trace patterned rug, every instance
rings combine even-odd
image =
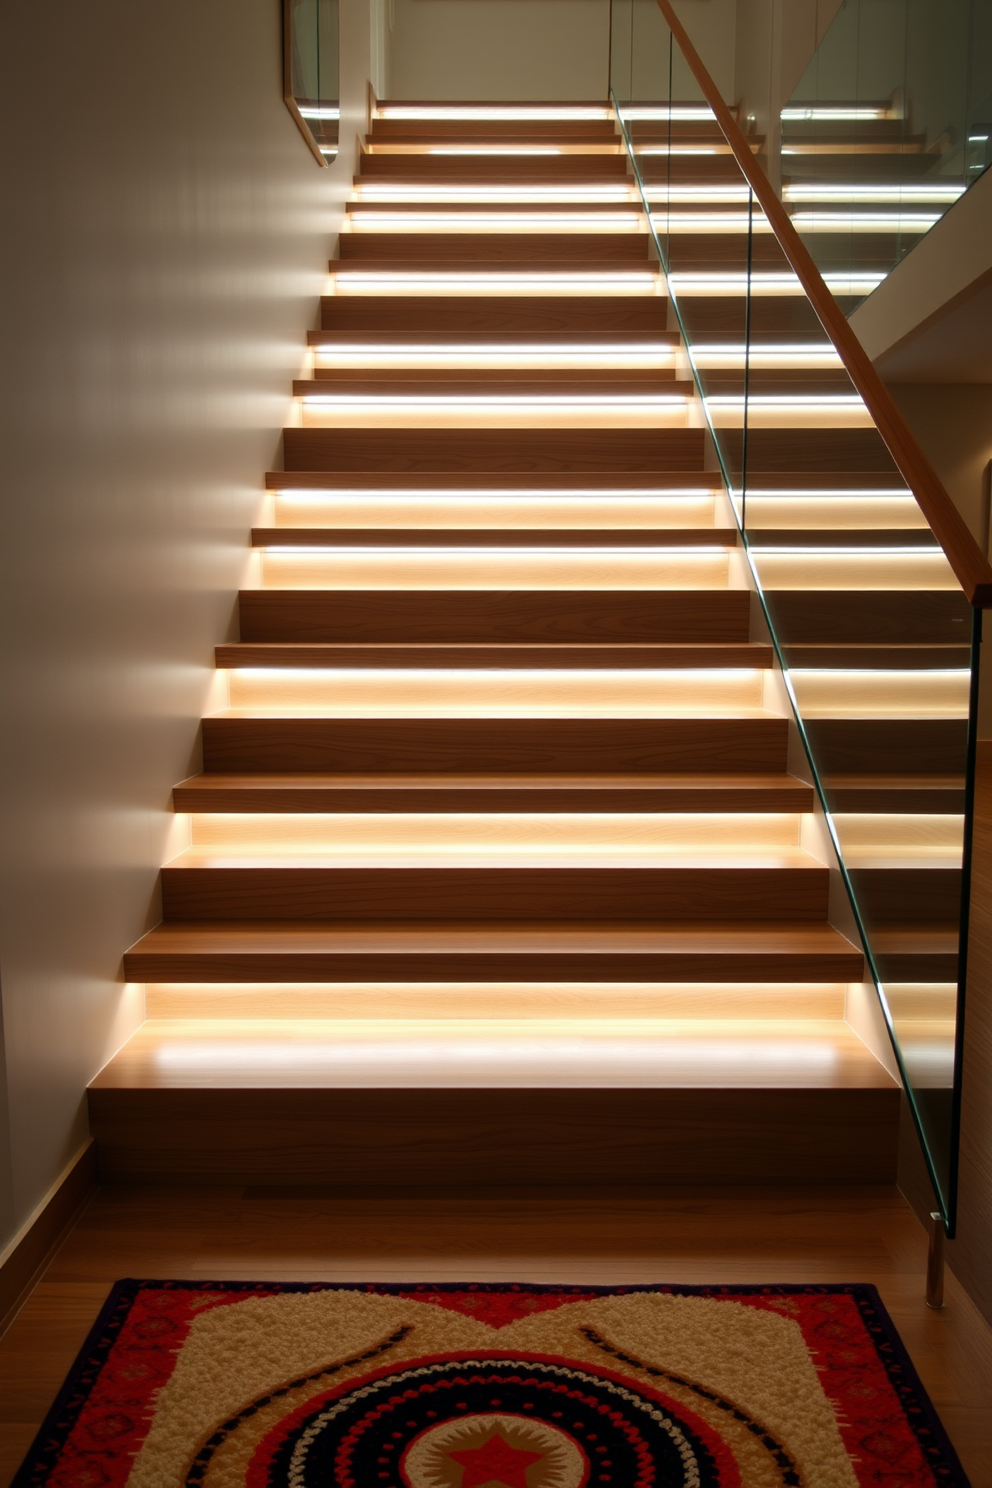
[[[117,1284],[19,1474],[14,1488],[43,1484],[69,1488],[540,1488],[931,1488],[935,1484],[967,1488],[967,1480],[875,1289],[865,1285],[581,1288],[514,1285],[262,1284],[131,1280]]]

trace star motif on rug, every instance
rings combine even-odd
[[[461,1488],[483,1488],[492,1482],[508,1488],[529,1488],[526,1476],[527,1468],[544,1458],[545,1453],[514,1449],[500,1434],[495,1434],[480,1448],[451,1451],[447,1455],[465,1468]]]

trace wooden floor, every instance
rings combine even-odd
[[[992,1332],[950,1276],[945,1311],[929,1312],[923,1302],[925,1233],[895,1188],[757,1191],[688,1190],[658,1198],[333,1199],[317,1191],[197,1190],[103,1188],[93,1200],[0,1345],[0,1486],[6,1488],[113,1281],[123,1276],[281,1280],[502,1280],[612,1284],[639,1282],[873,1282],[879,1289],[976,1487],[992,1488]]]

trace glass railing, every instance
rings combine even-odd
[[[284,98],[303,135],[319,163],[326,164],[337,155],[339,135],[339,31],[338,0],[283,0],[284,30]]]
[[[808,7],[769,7],[749,13],[746,36],[700,35],[697,46],[726,101],[739,107],[741,125],[752,135],[764,166],[825,278],[849,314],[892,270],[992,162],[992,7],[987,0],[847,0],[824,8],[833,18],[818,38]],[[674,0],[675,13],[691,29],[699,6]]]
[[[960,1071],[959,1044],[966,972],[969,850],[981,615],[942,549],[906,474],[905,451],[887,424],[885,440],[827,333],[655,0],[612,0],[611,89],[626,143],[697,392],[697,405],[741,532],[745,582],[752,584],[779,662],[769,697],[794,719],[790,769],[815,784],[819,807],[809,826],[811,848],[832,865],[831,922],[865,948],[866,982],[849,990],[847,1019],[903,1080],[947,1231],[953,1234]],[[931,513],[945,497],[929,470],[926,500]],[[764,143],[753,128],[738,147],[760,156]],[[989,572],[975,547],[974,572]]]

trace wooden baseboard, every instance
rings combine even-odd
[[[96,1146],[91,1137],[68,1165],[52,1188],[10,1243],[0,1254],[0,1335],[8,1327],[42,1272],[94,1191],[97,1179]]]

